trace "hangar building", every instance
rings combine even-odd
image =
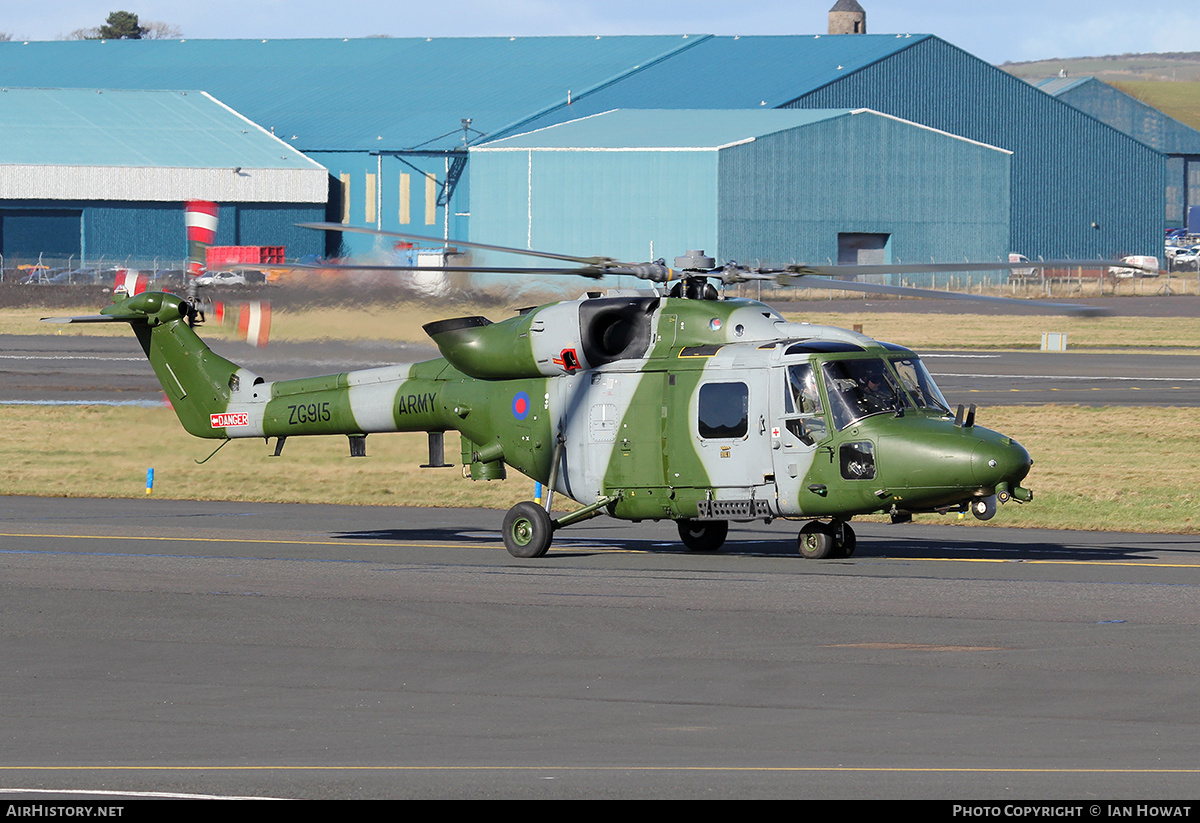
[[[552,250],[569,249],[634,261],[673,257],[700,248],[720,260],[781,263],[794,261],[868,263],[989,258],[1008,244],[1010,152],[866,110],[793,109],[744,111],[619,110],[472,147],[472,238],[480,242]],[[885,153],[912,158],[908,163],[863,163],[863,158]]]
[[[1077,77],[1055,77],[1031,81],[1034,86],[1166,155],[1165,220],[1168,227],[1185,226],[1188,207],[1200,205],[1200,132],[1095,77]]]
[[[328,175],[325,169],[203,92],[12,88],[0,89],[0,117],[6,138],[0,142],[0,255],[36,259],[40,253],[72,265],[127,258],[133,248],[140,257],[181,261],[186,255],[183,202],[191,198],[220,202],[219,244],[293,244],[292,250],[321,251],[321,241],[293,226],[299,220],[323,219],[328,197]]]
[[[618,108],[867,108],[1012,151],[1012,203],[1010,249],[1035,258],[1098,257],[1159,253],[1164,226],[1163,154],[933,35],[860,35],[763,37],[715,37],[574,103],[576,117]],[[910,158],[888,153],[862,158],[862,162],[905,163]],[[562,115],[556,110],[526,125],[537,128]]]
[[[335,183],[330,211],[347,224],[473,239],[481,205],[472,203],[469,147],[615,109],[869,109],[1012,152],[1008,241],[987,256],[1016,252],[1047,257],[1158,253],[1165,213],[1162,154],[932,35],[857,34],[742,37],[678,36],[230,41],[93,41],[0,43],[0,75],[10,85],[202,88],[329,169]],[[918,173],[925,161],[881,143],[856,158],[862,164],[914,167],[899,174]],[[345,243],[353,251],[370,240],[350,235]]]

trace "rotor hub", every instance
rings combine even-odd
[[[706,256],[703,250],[689,250],[682,256],[678,256],[674,258],[675,266],[677,269],[688,270],[698,270],[707,271],[713,268],[715,264],[715,259],[711,257]]]

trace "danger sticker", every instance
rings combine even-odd
[[[211,428],[220,428],[242,426],[248,425],[248,415],[243,411],[238,413],[223,413],[210,415]]]

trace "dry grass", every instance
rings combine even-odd
[[[221,441],[195,439],[182,430],[170,408],[9,406],[5,410],[7,430],[21,435],[0,441],[0,460],[6,469],[0,479],[0,493],[74,497],[145,497],[146,468],[155,468],[154,496],[176,499],[198,499],[505,508],[532,495],[532,482],[511,471],[507,481],[477,482],[462,479],[460,469],[419,469],[427,448],[424,433],[369,437],[367,459],[350,458],[345,437],[292,437],[280,458],[269,457],[274,450],[261,440],[233,440],[208,462],[197,466]],[[445,442],[449,461],[457,457],[458,440],[451,434]]]
[[[1045,406],[1037,407],[990,407],[981,424],[1013,436],[1027,448],[1036,462],[1025,485],[1035,490],[1035,500],[1027,506],[1006,506],[998,520],[1014,525],[1101,530],[1200,533],[1200,464],[1189,445],[1200,439],[1200,416],[1191,408],[1070,407]]]
[[[1068,334],[1069,348],[1155,350],[1196,348],[1200,343],[1194,317],[1092,317],[944,314],[910,314],[865,312],[861,314],[806,312],[785,315],[791,320],[851,328],[860,324],[864,333],[876,339],[889,341],[919,350],[951,348],[958,349],[1039,349],[1043,332],[1059,332]]]
[[[903,313],[895,312],[830,313],[818,311],[821,301],[813,301],[813,311],[787,313],[790,320],[852,328],[859,323],[867,335],[921,350],[944,348],[981,349],[1009,349],[1038,348],[1043,331],[1068,333],[1070,348],[1109,349],[1163,349],[1196,348],[1200,343],[1193,317],[1087,317]],[[273,315],[271,339],[277,341],[305,341],[331,339],[371,339],[428,343],[422,324],[446,317],[479,314],[498,321],[512,315],[512,308],[456,305],[450,311],[413,303],[398,303],[384,306],[354,307],[335,306],[277,311]],[[0,310],[0,334],[54,334],[74,336],[108,336],[129,334],[125,324],[62,325],[37,322],[42,317],[84,313],[78,310],[55,310],[43,308],[12,308]],[[232,336],[235,326],[210,323],[203,328],[201,336],[217,338]]]
[[[532,482],[511,471],[507,481],[477,482],[462,479],[460,469],[419,469],[425,450],[424,434],[377,435],[369,438],[367,459],[351,459],[344,438],[290,438],[281,458],[269,457],[271,449],[259,440],[233,441],[203,466],[193,462],[208,455],[215,443],[186,436],[168,408],[60,407],[6,407],[7,431],[19,434],[0,441],[0,493],[72,497],[143,497],[147,467],[155,468],[155,496],[188,499],[504,508],[532,495]],[[992,524],[1034,527],[1198,533],[1200,524],[1200,465],[1180,446],[1200,440],[1200,419],[1193,409],[1046,407],[990,407],[979,423],[1011,435],[1028,448],[1036,462],[1026,485],[1036,492],[1032,504],[1004,506]],[[447,436],[447,458],[454,460],[456,438]],[[920,515],[918,522],[945,522],[945,516]]]

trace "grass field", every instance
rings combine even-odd
[[[474,482],[462,478],[460,469],[419,469],[426,445],[424,434],[388,434],[368,438],[368,458],[350,458],[345,438],[290,438],[281,457],[270,457],[271,449],[262,440],[234,440],[204,465],[197,465],[216,445],[185,434],[168,408],[82,407],[66,408],[6,407],[6,430],[16,435],[0,440],[0,494],[75,497],[145,497],[146,468],[155,468],[154,496],[187,499],[505,508],[532,495],[532,482],[511,471],[508,481]],[[1036,492],[1033,503],[1006,505],[991,523],[997,525],[1101,530],[1200,533],[1200,464],[1189,445],[1200,439],[1200,418],[1193,409],[1045,407],[990,407],[981,414],[980,424],[1013,436],[1034,455],[1035,465],[1025,485]],[[918,515],[918,522],[959,522],[955,515]],[[447,457],[456,455],[457,439],[447,435]]]

